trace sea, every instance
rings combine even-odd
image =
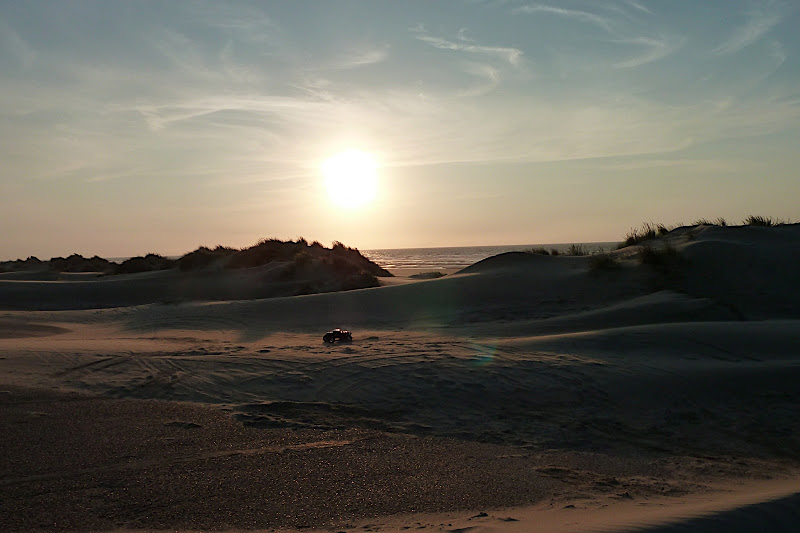
[[[464,268],[484,259],[506,252],[519,251],[526,251],[537,248],[543,248],[547,250],[557,250],[561,253],[565,253],[574,245],[579,245],[591,254],[615,249],[619,242],[595,242],[591,243],[522,244],[518,245],[418,248],[360,250],[363,255],[382,267],[390,270],[403,268],[436,270],[441,269],[457,269]]]

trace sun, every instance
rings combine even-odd
[[[377,196],[377,163],[375,157],[368,153],[358,150],[348,150],[333,155],[324,161],[321,168],[328,194],[331,201],[338,206],[345,208],[355,208],[367,205]]]

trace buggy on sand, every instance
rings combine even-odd
[[[336,341],[343,342],[352,342],[352,334],[348,330],[344,330],[339,328],[336,328],[324,334],[323,341],[327,343],[335,343]]]

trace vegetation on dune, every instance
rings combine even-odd
[[[169,270],[184,278],[186,283],[177,283],[174,291],[178,296],[171,296],[165,301],[177,301],[181,298],[218,299],[266,298],[281,296],[291,296],[358,289],[379,286],[378,277],[393,275],[364,256],[357,250],[335,241],[329,249],[315,241],[309,244],[304,238],[293,241],[283,241],[273,238],[261,240],[253,246],[241,249],[219,246],[212,248],[202,246],[176,259],[152,253],[128,259],[120,263],[111,262],[96,256],[88,259],[77,253],[65,258],[58,257],[45,262],[33,257],[23,260],[0,262],[0,272],[14,272],[29,271],[46,279],[61,279],[57,274],[63,272],[98,272],[107,276]],[[230,282],[214,283],[208,275],[221,276]]]
[[[622,248],[638,244],[642,242],[664,236],[671,232],[675,227],[668,227],[662,224],[649,222],[645,222],[640,228],[633,228],[629,231],[624,240],[617,248]]]
[[[543,247],[538,247],[526,250],[525,251],[526,253],[538,255],[547,255],[556,256],[560,255],[579,256],[583,256],[592,255],[588,248],[581,244],[572,244],[566,251],[562,252],[555,248],[547,249]]]
[[[315,265],[320,265],[340,274],[357,274],[363,271],[373,276],[382,277],[389,277],[393,275],[362,255],[357,249],[348,247],[336,240],[330,248],[326,248],[316,241],[310,244],[305,239],[301,238],[296,241],[282,241],[274,239],[261,239],[257,244],[251,247],[233,252],[224,267],[231,269],[248,268],[260,266],[274,262],[285,262],[294,264],[294,269],[306,268]]]
[[[678,235],[689,241],[696,239],[703,231],[705,227],[744,227],[749,226],[772,227],[793,224],[793,222],[764,216],[750,215],[738,226],[730,226],[724,218],[720,217],[713,220],[705,218],[696,219],[690,227],[680,224],[669,226],[663,224],[650,222],[643,223],[640,227],[631,229],[617,248],[635,247],[635,259],[640,264],[651,268],[661,275],[662,279],[679,278],[685,270],[687,259],[675,246],[676,242],[675,237],[670,237],[678,229],[682,230]],[[606,254],[596,254],[591,257],[589,269],[594,272],[620,269],[619,258]]]
[[[536,247],[538,248],[533,248],[525,251],[528,252],[526,253],[541,255],[550,255],[550,251],[543,247]]]
[[[425,272],[414,274],[408,277],[414,279],[435,279],[440,278],[445,276],[447,274],[437,271],[433,271],[429,272]]]
[[[145,256],[141,256],[133,257],[124,261],[120,264],[114,267],[113,274],[127,274],[165,270],[175,267],[176,261],[162,256],[158,254],[150,253]]]
[[[60,257],[52,258],[47,265],[50,270],[61,272],[109,272],[113,270],[115,264],[97,256],[90,258],[86,258],[78,254],[72,254],[66,258]]]
[[[589,250],[584,246],[580,244],[571,244],[565,253],[565,255],[574,256],[583,256],[590,255]]]
[[[233,248],[226,247],[219,245],[213,249],[202,246],[197,249],[182,256],[177,260],[178,270],[185,271],[199,270],[219,261],[219,260],[234,254],[238,251]]]
[[[771,217],[762,216],[756,215],[751,215],[746,218],[743,224],[750,226],[774,227],[778,226],[787,225],[793,224],[793,222],[787,220],[779,219],[775,219]]]
[[[589,260],[589,270],[593,272],[608,271],[612,271],[621,269],[621,264],[616,257],[608,253],[599,253],[591,256]]]
[[[726,220],[719,216],[716,220],[712,221],[708,219],[704,218],[699,219],[693,222],[692,226],[714,226],[725,227],[728,225]]]
[[[640,246],[637,256],[638,261],[640,264],[652,266],[657,270],[664,272],[671,270],[676,266],[683,262],[683,258],[676,248],[669,243],[665,242],[658,246],[648,243]]]
[[[526,253],[540,255],[546,255],[557,256],[561,254],[558,249],[554,248],[549,249],[549,250],[543,247],[537,247],[525,251]],[[584,254],[574,254],[577,255],[586,255]],[[569,255],[568,251],[566,255]]]
[[[44,268],[45,263],[36,257],[34,256],[30,256],[24,260],[19,259],[11,261],[0,262],[0,272],[13,272],[27,270],[36,270]]]
[[[683,224],[668,226],[658,223],[647,222],[642,224],[639,228],[632,228],[618,246],[619,249],[638,244],[667,235],[676,229],[683,227]],[[792,221],[757,215],[750,215],[743,221],[741,226],[752,226],[773,227],[797,223]],[[725,218],[719,217],[714,220],[703,218],[694,221],[692,225],[696,227],[703,226],[707,226],[728,227],[729,225]],[[695,234],[690,233],[686,235],[691,239]]]
[[[348,247],[336,240],[329,249],[315,241],[309,244],[303,237],[293,242],[271,238],[261,240],[252,247],[238,249],[222,246],[211,248],[203,246],[176,259],[172,259],[153,253],[128,259],[118,264],[96,256],[88,259],[76,253],[66,258],[58,257],[45,262],[33,257],[23,260],[0,262],[0,272],[31,270],[48,270],[54,272],[101,272],[108,275],[127,274],[176,268],[182,272],[191,272],[211,268],[218,270],[226,269],[230,270],[262,267],[273,263],[277,266],[269,277],[275,276],[274,282],[287,282],[305,284],[297,290],[302,293],[358,288],[378,285],[376,277],[387,277],[393,275],[364,256],[356,249]]]

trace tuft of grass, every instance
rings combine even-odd
[[[673,228],[669,228],[663,224],[647,222],[640,227],[631,229],[626,236],[624,241],[617,248],[622,248],[638,244],[642,242],[667,235]]]
[[[683,226],[682,222],[676,225],[668,226],[650,222],[642,224],[639,228],[632,228],[627,234],[623,242],[618,245],[618,249],[639,244],[656,238],[665,236],[675,229]],[[743,225],[760,226],[777,226],[791,223],[789,222],[769,217],[751,215],[744,221]],[[726,227],[729,225],[725,218],[719,217],[713,220],[706,218],[701,218],[694,221],[691,226],[711,226]],[[691,234],[687,235],[690,240],[695,236]]]
[[[527,250],[527,253],[533,254],[546,255],[550,255],[550,252],[546,249],[542,247],[536,247],[538,248],[533,248],[529,250]]]
[[[435,279],[440,278],[445,276],[447,274],[437,271],[433,271],[429,272],[424,272],[411,275],[409,277],[413,279]]]
[[[620,270],[621,265],[617,258],[607,253],[601,253],[599,254],[595,254],[590,257],[589,264],[589,270],[592,272],[609,271]]]
[[[771,217],[768,217],[756,215],[750,215],[745,219],[744,224],[749,226],[772,227],[777,226],[783,224],[783,222],[778,220]]]
[[[571,244],[565,253],[565,255],[574,256],[585,256],[589,255],[588,249],[584,246],[580,244]]]
[[[668,243],[664,243],[663,246],[654,246],[649,243],[640,246],[639,252],[637,258],[640,264],[650,266],[662,274],[673,275],[680,272],[682,266],[687,262],[677,249]]]

